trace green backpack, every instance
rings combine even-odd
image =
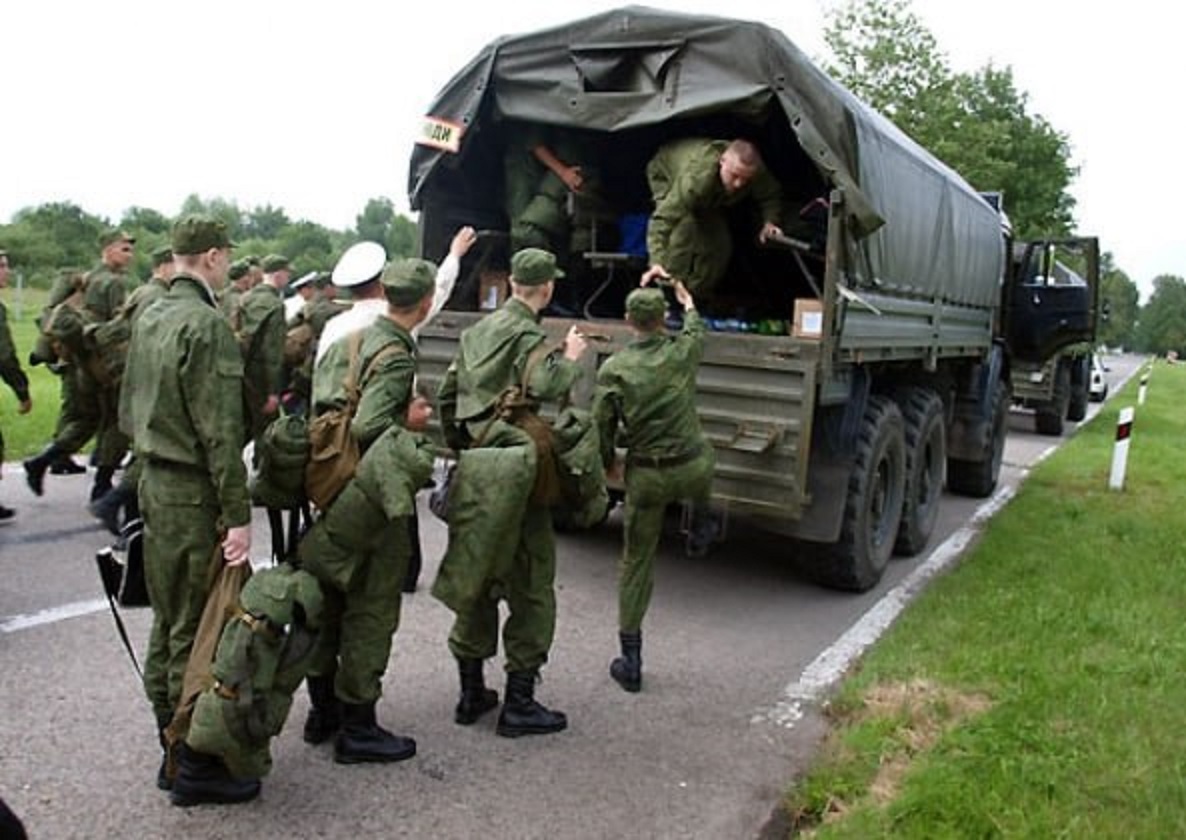
[[[234,777],[261,778],[271,769],[270,740],[280,733],[289,713],[294,694],[306,675],[322,618],[324,600],[318,583],[311,575],[284,563],[255,573],[242,588],[239,607],[222,631],[211,672],[215,682],[198,696],[186,740],[194,750],[220,757]]]

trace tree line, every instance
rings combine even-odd
[[[26,286],[48,289],[59,272],[65,269],[89,270],[98,261],[100,233],[114,226],[136,237],[138,249],[130,270],[133,277],[143,280],[151,274],[151,251],[168,243],[173,219],[151,208],[132,207],[116,221],[92,214],[70,202],[56,202],[19,210],[8,225],[0,225],[0,244],[9,254],[9,261]],[[416,222],[396,212],[390,199],[371,198],[356,218],[355,228],[343,231],[330,229],[311,221],[291,219],[283,209],[269,205],[244,209],[230,199],[205,199],[193,194],[184,201],[179,215],[202,213],[214,215],[226,223],[236,244],[235,256],[280,253],[290,259],[295,277],[312,270],[328,270],[347,247],[363,239],[381,242],[392,256],[411,256],[416,252],[418,240]]]

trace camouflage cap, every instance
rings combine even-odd
[[[234,261],[229,267],[228,274],[228,278],[233,281],[241,278],[247,274],[250,270],[251,264],[249,259],[245,258]]]
[[[109,229],[100,234],[98,241],[101,248],[105,248],[117,242],[126,242],[134,244],[136,241],[135,237],[123,230],[117,229]]]
[[[332,275],[328,272],[318,272],[311,282],[317,289],[323,289],[330,285]]]
[[[270,254],[262,259],[261,267],[264,271],[270,273],[290,268],[290,262],[288,258],[278,254]]]
[[[171,239],[173,253],[177,255],[188,255],[199,254],[211,249],[220,248],[231,248],[235,245],[230,239],[226,223],[211,216],[199,214],[192,214],[179,219],[173,226]]]
[[[249,268],[254,267],[259,267],[261,263],[261,258],[257,255],[247,255],[244,259],[247,264]]]
[[[435,282],[437,267],[429,261],[415,258],[393,260],[384,270],[381,276],[381,281],[385,295],[390,303],[395,306],[411,306],[418,303],[435,289]]]
[[[555,255],[548,251],[537,248],[525,248],[515,253],[511,259],[511,280],[519,285],[528,286],[537,286],[565,276],[564,272],[558,268]]]
[[[661,290],[653,288],[636,288],[628,294],[625,303],[626,315],[632,321],[639,324],[647,325],[659,320],[665,315],[667,308],[667,301]]]
[[[165,245],[153,250],[151,254],[151,261],[152,267],[156,268],[165,263],[173,261],[173,252],[171,246]]]

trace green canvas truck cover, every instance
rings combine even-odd
[[[928,153],[889,122],[819,70],[783,33],[762,24],[631,6],[532,33],[502,37],[489,44],[446,84],[431,105],[411,160],[408,189],[412,208],[420,210],[443,185],[468,143],[481,143],[484,121],[517,120],[598,132],[616,133],[719,113],[760,122],[779,110],[787,127],[786,142],[797,142],[829,186],[844,190],[849,230],[866,254],[851,262],[852,284],[887,293],[979,308],[996,307],[1004,261],[999,215],[960,176]]]

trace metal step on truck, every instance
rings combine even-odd
[[[810,63],[783,34],[762,24],[629,7],[542,31],[495,40],[458,71],[433,101],[410,163],[409,198],[419,215],[423,256],[441,260],[457,227],[468,223],[482,231],[447,308],[421,335],[421,377],[431,384],[441,377],[462,331],[505,297],[508,236],[506,154],[524,127],[545,130],[584,149],[597,189],[568,203],[561,257],[569,276],[558,285],[556,310],[542,321],[557,339],[576,321],[594,339],[578,401],[590,399],[596,367],[630,339],[622,318],[624,298],[648,264],[637,245],[637,221],[652,210],[645,165],[660,145],[680,137],[745,138],[757,145],[785,198],[784,239],[776,246],[758,244],[752,218],[736,217],[731,260],[719,293],[701,306],[711,327],[697,381],[698,410],[717,457],[713,498],[731,517],[793,537],[787,553],[825,585],[861,592],[878,583],[893,552],[917,554],[931,538],[943,488],[979,498],[991,494],[998,480],[1011,398],[1011,330],[1023,327],[1040,347],[1061,346],[1066,325],[1056,318],[1032,322],[1006,308],[1017,279],[999,212],[955,173]]]

